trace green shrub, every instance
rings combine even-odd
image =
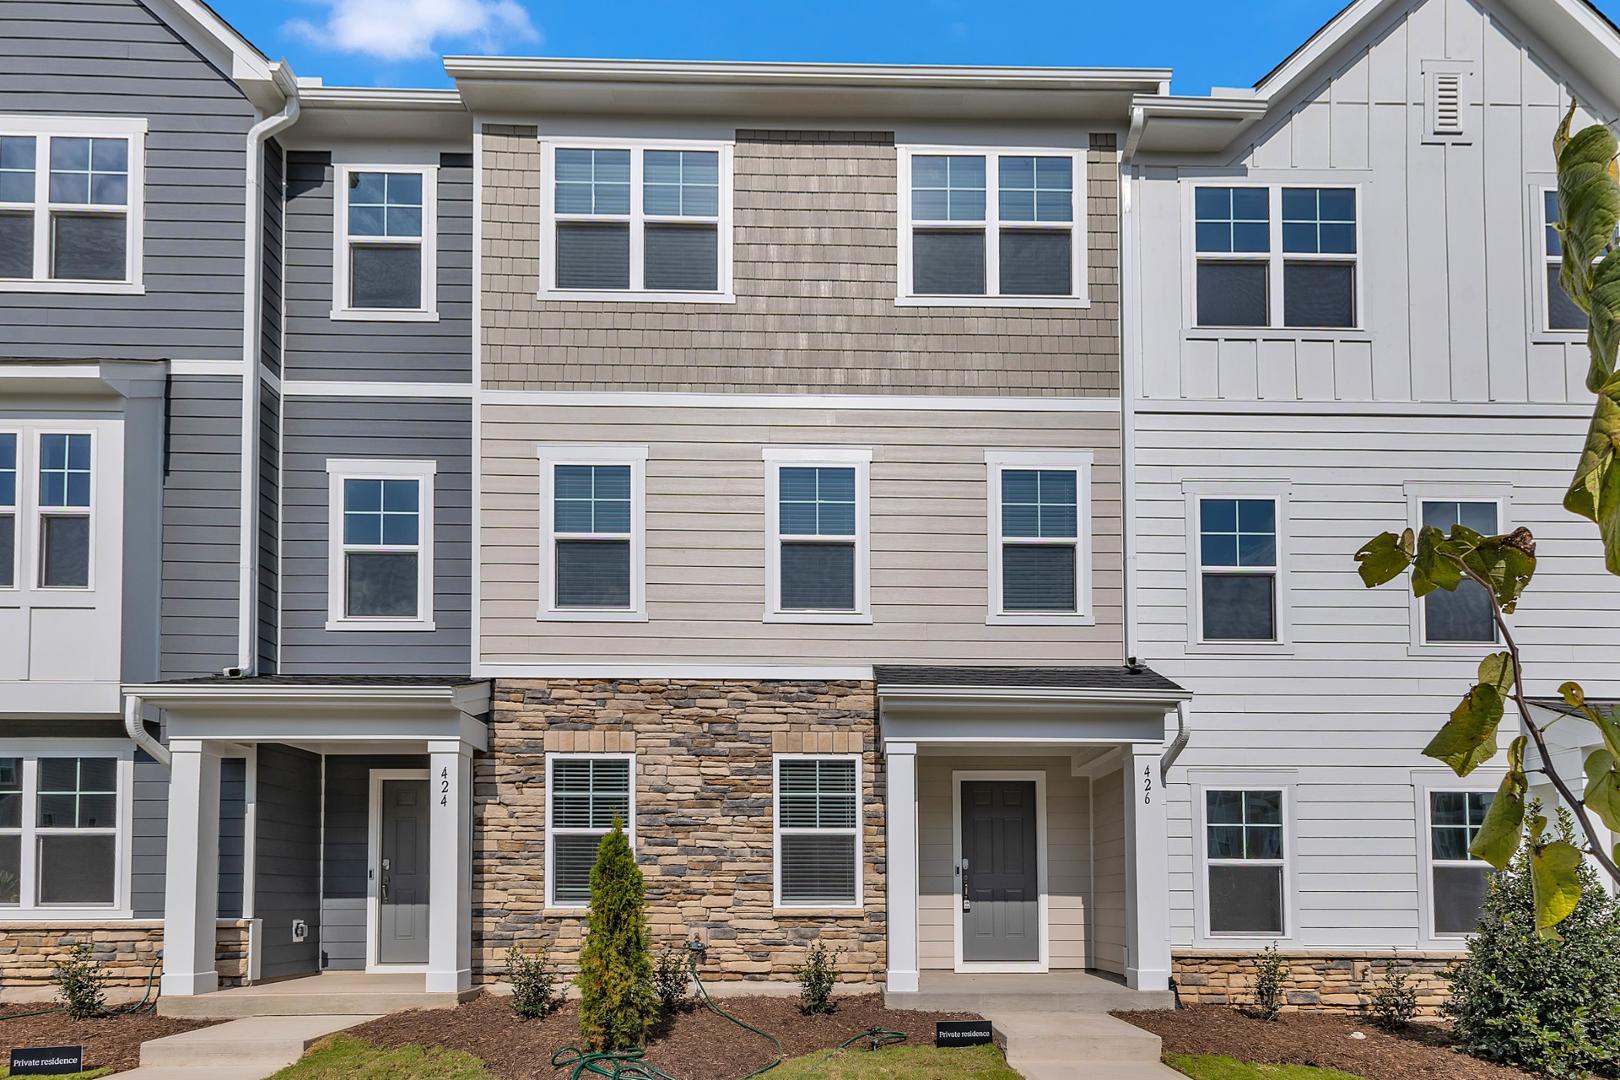
[[[658,1016],[658,1003],[651,987],[653,970],[645,912],[645,890],[643,878],[621,824],[617,819],[612,830],[602,838],[590,877],[590,908],[576,981],[581,991],[580,1015],[581,1035],[587,1051],[618,1050],[642,1046]]]
[[[1368,1012],[1373,1023],[1384,1031],[1395,1032],[1404,1029],[1415,1018],[1418,1007],[1417,991],[1410,983],[1410,977],[1406,971],[1397,967],[1392,959],[1386,966],[1383,977],[1371,990]]]
[[[1457,1044],[1473,1055],[1492,1061],[1563,1078],[1620,1077],[1620,906],[1604,892],[1596,872],[1584,863],[1579,868],[1581,900],[1571,915],[1557,926],[1561,940],[1546,941],[1536,933],[1528,843],[1504,872],[1491,876],[1478,929],[1468,944],[1468,957],[1451,976],[1452,997],[1444,1011],[1454,1021]],[[1556,830],[1565,841],[1574,841],[1572,818],[1560,810]]]
[[[800,1010],[807,1015],[827,1014],[833,1011],[832,992],[837,980],[836,962],[843,949],[828,950],[825,945],[818,941],[811,945],[807,953],[805,963],[796,972],[800,985]]]
[[[1254,961],[1255,977],[1253,1013],[1265,1021],[1273,1021],[1277,1019],[1285,1002],[1285,988],[1287,968],[1274,943],[1256,956]]]
[[[51,980],[57,987],[57,999],[66,1014],[75,1021],[101,1016],[105,1011],[104,976],[101,963],[93,957],[93,947],[90,942],[82,941],[69,946],[67,957],[54,963]]]
[[[555,970],[546,958],[543,950],[534,954],[526,954],[515,945],[508,950],[506,958],[506,977],[512,989],[511,1004],[518,1016],[532,1019],[546,1016],[556,1007],[560,1000]]]
[[[666,946],[659,955],[653,971],[653,987],[664,1017],[671,1017],[684,1006],[690,989],[690,976],[686,949],[682,946]]]

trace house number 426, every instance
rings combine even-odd
[[[1144,765],[1143,778],[1143,801],[1145,805],[1151,805],[1153,796],[1153,779],[1151,773],[1151,764]]]

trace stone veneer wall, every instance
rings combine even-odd
[[[69,947],[88,940],[93,945],[93,957],[103,964],[107,984],[116,1000],[137,996],[145,986],[162,947],[162,920],[139,919],[98,926],[75,923],[0,922],[0,999],[35,999],[55,993],[50,981],[54,963],[67,958]],[[237,986],[247,981],[249,926],[248,920],[220,920],[216,929],[216,967],[223,986]]]
[[[549,752],[635,752],[636,856],[646,878],[649,922],[655,951],[695,935],[709,944],[704,977],[715,981],[789,979],[813,940],[844,950],[837,964],[846,983],[880,983],[885,972],[885,781],[876,742],[874,691],[870,682],[555,680],[497,680],[491,718],[491,753],[474,761],[474,971],[485,983],[501,977],[508,947],[541,948],[564,970],[574,970],[586,921],[582,910],[545,910],[545,755]],[[773,909],[773,754],[790,752],[862,753],[864,910],[854,914]]]
[[[1287,1010],[1362,1013],[1370,1003],[1372,993],[1382,980],[1391,961],[1409,976],[1409,985],[1417,991],[1420,1016],[1436,1017],[1449,995],[1449,985],[1442,975],[1465,955],[1457,952],[1366,952],[1278,950],[1289,971],[1285,987]],[[1181,1000],[1187,1004],[1241,1005],[1253,1002],[1255,952],[1177,951],[1173,956],[1173,973]]]

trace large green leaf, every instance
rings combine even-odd
[[[1616,758],[1608,749],[1598,749],[1589,754],[1584,765],[1587,783],[1583,801],[1587,809],[1597,816],[1611,832],[1620,832],[1620,772],[1616,772]]]
[[[1426,525],[1419,531],[1413,563],[1412,586],[1415,597],[1423,597],[1438,589],[1454,591],[1462,579],[1462,569],[1440,549],[1446,542],[1445,534],[1435,527]]]
[[[1481,684],[1495,687],[1504,700],[1511,694],[1515,685],[1515,670],[1512,653],[1505,651],[1487,654],[1480,663],[1478,670],[1478,679]]]
[[[1539,935],[1548,939],[1557,939],[1556,926],[1572,913],[1580,900],[1581,887],[1577,871],[1583,860],[1583,854],[1570,843],[1561,840],[1533,847],[1531,853],[1532,884],[1536,915],[1536,927]]]
[[[1521,842],[1527,784],[1523,768],[1523,756],[1528,737],[1520,735],[1509,747],[1509,771],[1491,804],[1484,820],[1469,850],[1476,857],[1482,859],[1498,870],[1505,869],[1517,851]]]
[[[1374,538],[1356,552],[1355,557],[1358,564],[1358,572],[1367,588],[1372,588],[1390,581],[1406,570],[1412,563],[1411,549],[1413,544],[1413,534],[1411,529],[1407,529],[1402,537],[1387,531]]]
[[[1477,575],[1490,583],[1497,601],[1505,613],[1512,613],[1518,600],[1534,575],[1536,564],[1534,539],[1529,530],[1522,527],[1505,536],[1481,538],[1462,559],[1465,565]]]
[[[1467,776],[1480,765],[1494,757],[1497,751],[1496,733],[1504,713],[1504,699],[1495,685],[1482,684],[1471,688],[1452,712],[1449,720],[1424,749],[1423,754],[1448,764],[1459,777]]]

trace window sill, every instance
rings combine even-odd
[[[542,289],[536,296],[543,301],[568,301],[614,303],[659,303],[682,304],[733,304],[737,301],[734,292],[680,292],[658,291]]]
[[[1503,647],[1499,641],[1482,642],[1432,643],[1410,643],[1407,648],[1407,655],[1411,657],[1462,658],[1476,659],[1481,651],[1500,651]]]
[[[355,631],[396,632],[405,631],[424,632],[436,630],[436,626],[433,620],[393,620],[329,619],[324,626],[327,631],[338,631],[342,632]]]
[[[1532,344],[1559,345],[1584,344],[1587,340],[1587,331],[1558,331],[1544,330],[1542,331],[1533,331],[1530,339]]]
[[[542,622],[648,622],[649,618],[645,610],[628,610],[560,609],[542,609],[536,613],[536,620]]]
[[[547,906],[542,909],[541,916],[548,918],[587,918],[590,910],[588,905],[563,907]]]
[[[766,612],[761,619],[765,623],[834,624],[852,625],[859,624],[873,624],[871,612],[793,612]]]
[[[775,906],[772,910],[772,916],[778,918],[791,918],[795,917],[812,918],[839,918],[862,917],[866,914],[864,906],[840,907],[811,907]]]
[[[1210,341],[1237,338],[1254,338],[1270,341],[1322,341],[1364,343],[1371,344],[1376,338],[1371,332],[1358,328],[1324,329],[1257,327],[1192,327],[1184,331],[1184,341]]]
[[[51,923],[84,922],[89,923],[111,920],[127,921],[134,918],[132,910],[128,908],[116,908],[108,906],[32,908],[0,908],[0,923]]]
[[[440,316],[436,311],[401,309],[397,310],[343,309],[334,308],[330,313],[330,318],[335,321],[388,322],[439,322]]]
[[[1091,306],[1089,297],[1078,296],[959,296],[911,295],[898,295],[894,303],[899,307],[959,308],[964,307],[1079,309],[1085,309]]]
[[[1004,613],[1002,614],[991,614],[986,617],[986,625],[1029,626],[1095,626],[1095,617],[1089,613],[1068,614]]]
[[[137,282],[48,281],[7,279],[0,281],[0,292],[117,295],[144,295],[146,291],[144,284]]]

